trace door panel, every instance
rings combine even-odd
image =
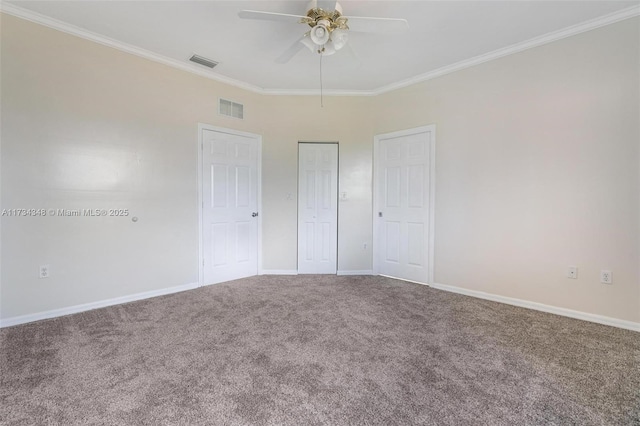
[[[398,263],[400,259],[400,223],[396,222],[386,221],[385,223],[386,231],[385,235],[386,239],[386,254],[385,261],[388,262]]]
[[[408,249],[407,260],[408,264],[419,267],[424,266],[423,262],[424,260],[424,243],[423,239],[424,233],[424,224],[420,223],[407,223],[408,232],[407,233],[408,241],[407,245]]]
[[[305,253],[304,260],[307,262],[313,262],[314,258],[315,244],[314,242],[315,240],[314,236],[315,232],[315,223],[311,222],[305,222],[305,227],[304,244],[303,248]]]
[[[228,240],[227,224],[215,223],[211,225],[211,244],[212,248],[211,253],[212,257],[211,260],[211,264],[215,267],[225,266],[227,263],[227,252]]]
[[[212,171],[210,176],[211,180],[212,200],[212,206],[215,208],[226,208],[228,199],[227,195],[228,185],[228,166],[224,165],[214,164],[211,167]]]
[[[202,137],[203,203],[202,209],[203,227],[203,283],[209,284],[227,281],[257,274],[258,247],[257,242],[257,218],[251,214],[257,212],[258,156],[258,140],[254,138],[218,131],[203,129]]]
[[[309,210],[315,210],[316,202],[316,185],[315,181],[316,171],[314,170],[306,170],[306,192],[305,196],[306,200],[306,208]]]
[[[237,193],[236,200],[237,200],[236,207],[249,207],[251,200],[251,171],[249,167],[244,166],[240,166],[236,168],[236,189]]]
[[[236,222],[236,234],[237,242],[236,247],[237,251],[236,254],[236,258],[238,263],[243,263],[251,261],[251,242],[252,226],[251,222],[248,221],[244,222]]]
[[[424,165],[413,165],[408,167],[408,206],[411,208],[420,208],[424,207],[424,172]]]
[[[298,244],[298,272],[302,274],[335,274],[337,270],[337,206],[338,184],[338,144],[300,143],[299,148]]]

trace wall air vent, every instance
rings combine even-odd
[[[225,116],[241,119],[245,118],[244,117],[244,108],[243,104],[236,103],[225,99],[219,98],[219,114]]]
[[[216,62],[207,58],[194,54],[189,60],[212,69],[219,64]]]

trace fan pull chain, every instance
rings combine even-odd
[[[321,51],[320,56],[320,92],[321,108],[323,108],[324,107],[323,102],[323,87],[322,68],[322,59],[323,55]]]

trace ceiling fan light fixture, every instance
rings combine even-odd
[[[348,40],[348,30],[338,28],[334,30],[331,34],[331,41],[335,50],[339,50],[343,48],[347,44]]]
[[[320,20],[310,31],[310,36],[313,42],[317,45],[321,46],[328,42],[331,34],[329,29],[330,23],[324,20]]]
[[[319,47],[311,40],[310,36],[310,32],[307,32],[304,36],[300,41],[303,45],[307,47],[310,51],[315,53]]]
[[[320,51],[322,55],[326,56],[333,55],[337,50],[334,44],[330,39],[321,49]]]

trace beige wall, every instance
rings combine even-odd
[[[128,208],[140,221],[134,224],[129,218],[19,218],[3,217],[1,311],[4,318],[65,307],[163,288],[197,282],[196,138],[198,121],[250,131],[259,130],[258,109],[261,98],[211,81],[2,14],[2,208]],[[216,114],[217,96],[227,96],[250,105],[247,119],[243,122],[220,119]],[[51,264],[51,277],[38,280],[39,264]]]
[[[297,140],[340,142],[340,186],[350,197],[339,205],[339,269],[344,270],[370,270],[371,225],[370,214],[371,135],[367,120],[366,98],[327,98],[322,109],[317,97],[265,97],[152,62],[7,15],[2,15],[2,208],[127,208],[140,219],[136,224],[128,218],[2,218],[3,231],[2,284],[0,290],[1,318],[7,318],[197,282],[197,240],[196,142],[198,122],[263,134],[263,268],[269,270],[296,270],[296,240]],[[217,97],[225,97],[245,104],[245,121],[217,116]],[[51,265],[51,277],[42,281],[37,276],[40,264]],[[370,249],[361,249],[365,241]]]
[[[339,142],[339,191],[347,193],[347,199],[339,201],[338,271],[371,271],[371,201],[372,135],[370,127],[370,99],[334,97],[324,99],[324,108],[320,107],[319,97],[269,97],[269,107],[265,109],[263,156],[263,205],[265,225],[263,232],[264,250],[264,268],[268,270],[295,270],[297,254],[297,169],[298,141]],[[285,200],[288,193],[294,194],[293,200]]]
[[[263,267],[267,270],[296,270],[297,141],[340,141],[340,188],[349,198],[339,204],[339,271],[371,270],[371,159],[373,134],[429,124],[437,124],[436,282],[627,320],[640,322],[639,237],[640,161],[638,112],[638,19],[633,19],[374,98],[358,97],[328,97],[321,109],[318,97],[262,96],[181,71],[2,14],[2,208],[128,208],[141,220],[81,218],[2,218],[1,318],[7,318],[197,282],[196,128],[198,122],[263,134]],[[216,104],[218,96],[244,103],[246,118],[242,121],[217,116]],[[602,267],[613,270],[614,286],[600,285],[597,276]],[[37,279],[38,264],[51,264],[51,278]],[[564,279],[568,264],[580,267],[579,280]]]
[[[639,19],[635,18],[487,63],[375,98],[374,134],[433,123],[437,124],[435,282],[632,321],[640,322],[639,179],[640,134],[639,129]],[[600,269],[613,270],[613,286],[600,284]],[[569,264],[579,267],[578,280],[565,278]]]

